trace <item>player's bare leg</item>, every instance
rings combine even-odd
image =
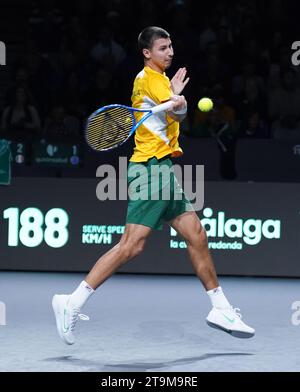
[[[75,340],[73,333],[74,328],[78,318],[88,320],[87,316],[80,314],[80,309],[92,294],[96,288],[100,285],[108,278],[122,265],[142,252],[147,238],[151,232],[151,228],[142,225],[134,224],[126,224],[125,231],[121,238],[120,242],[116,246],[99,258],[86,278],[71,295],[55,295],[52,300],[52,304],[55,315],[57,328],[59,334],[62,340],[67,344],[74,344]]]
[[[183,237],[186,242],[189,255],[193,266],[196,273],[206,290],[211,300],[213,307],[206,319],[209,326],[223,330],[233,336],[241,338],[248,338],[254,336],[255,330],[244,323],[241,319],[241,315],[231,306],[219,285],[212,258],[209,251],[206,233],[198,217],[194,211],[190,211],[180,215],[170,222],[170,225]]]
[[[85,280],[94,290],[99,286],[117,270],[122,265],[142,252],[144,248],[147,237],[150,235],[152,229],[143,225],[135,224],[126,224],[125,231],[119,243],[109,251],[99,258],[85,279]]]
[[[177,217],[169,223],[184,239],[187,244],[187,249],[194,269],[199,279],[200,279],[206,290],[211,290],[219,286],[217,277],[212,258],[209,251],[206,233],[202,226],[198,217],[194,211],[189,211]]]

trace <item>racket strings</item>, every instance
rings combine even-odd
[[[129,110],[125,108],[111,108],[105,111],[95,115],[94,117],[89,120],[88,127],[88,141],[91,146],[98,150],[105,149],[117,145],[121,143],[127,139],[134,124],[133,116]]]

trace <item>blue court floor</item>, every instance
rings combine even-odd
[[[139,371],[144,372],[159,371],[226,371],[300,371],[300,325],[296,326],[298,317],[291,305],[300,299],[300,281],[295,279],[244,278],[219,278],[223,289],[233,306],[241,309],[244,321],[256,329],[256,336],[251,339],[238,339],[207,326],[205,320],[210,308],[209,299],[195,276],[173,276],[115,275],[100,287],[81,311],[90,316],[90,321],[78,321],[76,328],[76,342],[74,346],[68,346],[61,342],[57,334],[50,300],[55,293],[69,293],[84,279],[84,274],[56,273],[0,272],[0,300],[6,307],[6,325],[0,325],[0,371],[50,371],[59,372],[66,371],[77,372],[81,371],[102,372]]]

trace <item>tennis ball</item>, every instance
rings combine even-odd
[[[205,112],[209,112],[213,107],[213,103],[211,99],[206,97],[201,99],[200,99],[198,103],[198,107],[200,111]]]

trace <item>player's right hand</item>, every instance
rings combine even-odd
[[[183,110],[187,107],[187,103],[185,97],[182,95],[175,95],[171,97],[170,100],[174,102],[174,104],[171,110],[174,112]]]

